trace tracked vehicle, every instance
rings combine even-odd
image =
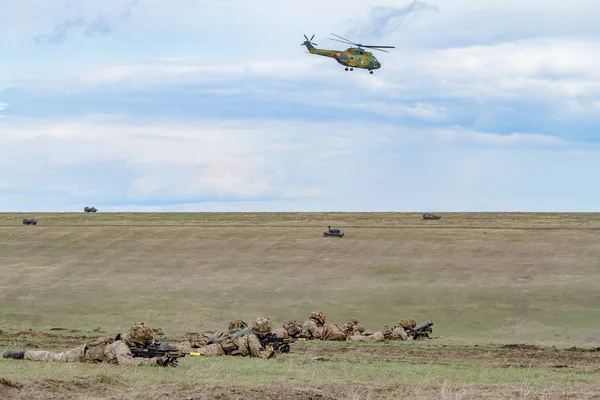
[[[324,232],[323,235],[325,237],[338,237],[340,238],[344,236],[344,232],[339,229],[335,228],[332,229],[331,226],[328,226],[328,231]]]

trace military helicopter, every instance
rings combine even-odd
[[[369,70],[370,74],[373,74],[373,70],[381,68],[381,64],[371,52],[362,49],[367,48],[387,52],[384,48],[396,48],[393,46],[378,46],[358,44],[350,41],[342,37],[332,33],[335,36],[340,39],[329,38],[332,40],[352,45],[357,47],[350,47],[343,51],[323,49],[319,49],[315,48],[318,44],[312,42],[314,35],[310,39],[305,35],[306,40],[301,45],[305,46],[311,54],[315,54],[327,57],[334,58],[340,64],[346,66],[345,70],[353,71],[354,68],[360,68]]]

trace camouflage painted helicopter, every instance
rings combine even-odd
[[[327,57],[334,58],[340,64],[346,66],[345,70],[353,71],[354,68],[360,68],[369,70],[370,74],[373,74],[373,70],[381,68],[381,64],[371,52],[362,49],[367,48],[387,52],[384,48],[396,48],[393,46],[378,46],[358,44],[350,41],[342,37],[332,33],[337,39],[329,38],[332,40],[352,45],[357,47],[350,47],[343,51],[323,49],[319,49],[315,48],[318,44],[312,42],[314,35],[310,39],[305,35],[306,40],[301,45],[305,46],[310,53]]]

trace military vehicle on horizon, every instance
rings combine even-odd
[[[426,213],[424,214],[423,215],[423,219],[426,220],[437,220],[441,219],[441,216],[436,215],[432,213]]]
[[[334,228],[332,230],[331,226],[328,226],[328,231],[324,232],[323,236],[326,237],[338,237],[340,238],[344,236],[344,233],[340,229]]]
[[[37,223],[38,222],[34,219],[23,219],[22,223],[25,225],[36,225]]]
[[[84,207],[84,211],[87,213],[92,212],[94,213],[98,210],[94,207],[86,207],[88,206]]]

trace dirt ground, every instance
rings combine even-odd
[[[600,347],[590,348],[569,347],[571,348],[544,347],[528,344],[482,345],[476,345],[437,344],[432,346],[406,347],[391,346],[386,343],[381,343],[357,346],[349,343],[336,343],[332,346],[319,341],[311,342],[309,349],[318,349],[318,353],[332,362],[336,361],[335,357],[341,355],[345,357],[357,357],[353,362],[368,363],[387,361],[391,361],[438,364],[449,362],[477,360],[496,367],[547,367],[558,368],[593,367],[596,372],[600,372]],[[0,348],[17,347],[24,349],[67,349],[75,347],[90,340],[95,335],[57,334],[38,332],[18,332],[16,333],[0,333]],[[163,340],[175,342],[185,340],[182,335],[166,336]],[[338,361],[345,362],[346,358]]]
[[[589,399],[599,399],[600,395],[589,391],[578,391],[572,387],[550,392],[526,388],[513,387],[509,388],[496,385],[452,388],[436,385],[423,385],[398,382],[387,385],[360,385],[352,387],[299,383],[280,384],[273,383],[248,386],[224,385],[216,382],[209,386],[184,382],[163,383],[144,390],[134,388],[125,380],[116,375],[102,375],[88,376],[84,374],[73,379],[65,380],[43,378],[25,382],[0,377],[0,399],[34,399],[161,399],[166,398],[195,400],[206,399],[239,400],[278,399],[288,400],[313,399],[353,399],[396,398],[399,392],[416,399],[436,398],[445,399],[469,399],[473,398],[508,399],[562,399],[566,398]],[[458,367],[475,361],[490,368],[546,368],[554,370],[568,369],[594,375],[600,372],[600,348],[567,348],[545,347],[528,344],[482,345],[466,345],[450,344],[429,340],[421,346],[398,346],[382,343],[359,345],[349,343],[310,341],[306,347],[296,347],[286,356],[296,358],[301,365],[308,355],[318,354],[319,358],[333,364],[350,362],[365,365],[389,362],[395,362],[408,364],[453,365]],[[84,333],[62,330],[56,333],[48,333],[27,331],[12,333],[0,332],[0,348],[26,349],[66,349],[74,347],[102,333]],[[177,341],[182,339],[181,335],[167,336],[162,340]]]

